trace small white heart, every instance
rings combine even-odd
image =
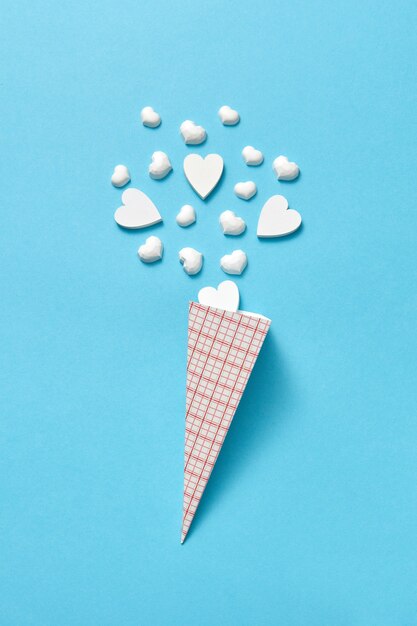
[[[241,250],[234,250],[231,254],[223,256],[220,261],[220,265],[224,272],[230,274],[239,275],[243,272],[247,265],[247,257],[245,253]]]
[[[185,247],[179,251],[179,261],[183,264],[183,268],[186,273],[190,275],[196,274],[201,270],[203,262],[203,255],[198,251],[190,247]]]
[[[148,169],[150,177],[157,180],[164,178],[172,169],[172,167],[168,156],[165,152],[159,151],[155,151],[152,155],[150,164]]]
[[[198,296],[199,303],[208,306],[224,310],[235,312],[238,310],[239,304],[239,291],[236,283],[230,280],[227,280],[220,283],[217,288],[211,287],[204,287],[199,291]]]
[[[299,169],[298,165],[294,162],[290,162],[286,156],[280,155],[273,162],[273,169],[279,181],[280,180],[292,180],[298,177],[299,173]]]
[[[237,183],[234,187],[234,191],[237,196],[242,199],[247,200],[251,198],[256,194],[257,190],[256,184],[252,181],[247,181],[245,182],[241,182]]]
[[[196,221],[196,216],[194,208],[190,205],[187,204],[182,207],[176,217],[176,223],[182,227],[186,227],[192,224]]]
[[[151,128],[155,128],[159,126],[161,122],[160,116],[151,106],[147,106],[142,109],[141,114],[141,118],[143,125]]]
[[[240,118],[239,113],[235,110],[229,106],[225,105],[219,109],[218,114],[221,121],[224,125],[235,125],[239,122]]]
[[[187,156],[184,160],[183,166],[185,175],[188,181],[195,191],[204,199],[209,195],[218,183],[222,175],[223,169],[223,160],[221,156],[217,154],[208,154],[204,159],[201,155],[193,153]]]
[[[206,138],[206,131],[202,126],[196,125],[193,121],[189,120],[185,120],[180,127],[180,131],[185,143],[187,144],[196,145],[200,144],[204,142]]]
[[[246,146],[242,151],[242,155],[244,160],[247,165],[254,166],[260,165],[264,159],[263,154],[260,150],[256,149],[252,146]]]
[[[163,251],[163,245],[161,241],[158,237],[154,236],[149,236],[146,240],[145,244],[141,245],[138,250],[138,255],[141,260],[146,263],[152,263],[158,260],[162,259]]]
[[[234,212],[230,210],[225,210],[227,211],[222,212],[219,218],[219,221],[222,227],[224,235],[239,235],[245,231],[246,227],[245,221],[241,217],[236,216]]]
[[[129,229],[137,229],[147,227],[162,221],[162,217],[156,207],[146,194],[138,189],[132,187],[124,191],[122,195],[122,199],[123,205],[118,208],[114,215],[115,221],[122,227]]]
[[[288,203],[285,197],[281,195],[274,195],[267,200],[261,211],[258,222],[257,231],[257,237],[278,237],[287,235],[296,231],[300,226],[302,221],[301,216],[296,210],[288,209]]]
[[[111,183],[116,187],[123,187],[131,180],[130,175],[128,168],[124,165],[116,165],[113,173],[111,179]]]

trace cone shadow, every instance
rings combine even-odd
[[[187,542],[207,516],[219,506],[234,482],[238,480],[243,468],[252,462],[258,455],[262,454],[266,442],[279,436],[279,430],[285,418],[291,399],[290,377],[271,328],[266,338],[217,460],[195,515],[187,536]]]

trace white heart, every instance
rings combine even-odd
[[[299,174],[299,169],[298,165],[294,162],[290,162],[286,156],[280,155],[273,162],[273,169],[279,181],[280,180],[287,180],[287,181],[295,179]]]
[[[256,149],[252,146],[246,146],[242,151],[242,155],[244,160],[247,165],[254,166],[260,165],[264,160],[263,154],[260,150]]]
[[[225,273],[239,275],[243,272],[247,265],[247,257],[245,253],[241,250],[234,250],[230,255],[225,255],[221,258],[220,263],[221,267]]]
[[[126,185],[130,180],[130,174],[128,168],[124,165],[116,165],[113,173],[111,179],[111,183],[116,187],[122,187]]]
[[[193,121],[189,120],[185,120],[180,127],[180,131],[186,144],[196,145],[204,142],[206,138],[206,131],[202,126],[196,125]]]
[[[248,181],[242,182],[237,183],[234,187],[234,191],[237,196],[242,199],[248,200],[256,194],[257,190],[256,184],[252,181]]]
[[[176,221],[181,227],[186,227],[192,224],[196,221],[196,216],[194,208],[189,204],[182,206],[182,207],[176,217]]]
[[[164,178],[172,169],[170,161],[167,154],[161,151],[155,151],[152,155],[150,164],[148,170],[151,177],[156,180]]]
[[[229,106],[225,105],[219,109],[218,114],[222,123],[225,125],[235,125],[239,122],[240,118],[239,113],[235,110]]]
[[[211,287],[206,287],[201,289],[198,294],[199,303],[207,306],[211,306],[219,309],[236,312],[239,306],[239,291],[237,286],[232,280],[227,280],[220,283],[217,288]]]
[[[161,121],[160,115],[156,112],[154,110],[151,106],[147,106],[142,109],[141,114],[141,118],[143,125],[152,128],[158,127],[160,125]]]
[[[163,245],[161,241],[158,237],[154,236],[149,236],[146,240],[145,244],[141,245],[138,250],[138,255],[143,262],[147,263],[151,263],[156,261],[162,259],[163,249]]]
[[[146,194],[135,188],[130,188],[122,193],[122,199],[123,205],[118,208],[114,215],[115,221],[122,227],[130,229],[137,229],[147,227],[162,221],[162,217],[156,207]]]
[[[278,237],[287,235],[292,233],[298,229],[302,221],[301,216],[296,210],[288,209],[288,203],[285,197],[281,195],[274,195],[267,200],[261,211],[258,222],[257,231],[257,237]]]
[[[225,210],[227,211],[222,212],[219,218],[219,221],[222,227],[224,235],[240,235],[246,229],[246,225],[244,220],[240,217],[236,216],[234,212],[230,210]]]
[[[179,251],[179,261],[183,264],[183,268],[186,273],[190,275],[197,274],[201,270],[203,262],[203,256],[200,252],[195,249],[189,247],[185,247]]]
[[[223,160],[221,156],[217,154],[209,154],[204,158],[198,154],[189,154],[184,160],[184,172],[188,181],[196,192],[204,199],[208,196],[218,183],[222,175],[223,169]]]

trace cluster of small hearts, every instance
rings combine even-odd
[[[274,195],[267,200],[262,209],[258,220],[257,237],[280,237],[293,233],[301,224],[301,216],[297,211],[288,208],[288,201],[281,195]],[[162,221],[162,217],[154,204],[146,194],[135,188],[128,188],[122,195],[122,205],[116,210],[114,217],[119,226],[129,229],[138,229],[148,227]],[[223,159],[219,154],[208,154],[205,158],[198,154],[189,154],[184,160],[184,173],[191,186],[202,199],[206,199],[218,184],[222,176],[224,164]],[[138,250],[139,258],[146,263],[152,263],[163,258],[163,242],[157,236],[150,236]],[[196,274],[201,270],[203,262],[203,254],[194,248],[186,247],[179,251],[179,258],[185,272],[190,275]],[[225,255],[220,259],[220,266],[226,273],[240,275],[247,266],[247,255],[241,250],[234,250],[231,254]],[[229,209],[220,214],[219,221],[225,235],[238,236],[245,231],[246,225],[243,219]],[[155,151],[149,166],[149,175],[158,181],[168,175],[172,168],[168,155],[161,151]],[[299,174],[299,167],[295,162],[291,162],[282,154],[273,161],[273,168],[278,180],[294,180]],[[180,132],[186,144],[195,145],[203,143],[207,136],[205,129],[190,120],[185,120],[180,127]],[[259,166],[264,160],[263,153],[252,146],[246,146],[242,151],[243,159],[248,166]],[[152,107],[148,106],[141,110],[142,125],[156,129],[161,123],[161,117]],[[253,181],[239,182],[234,187],[235,195],[244,200],[248,200],[256,194],[257,188]],[[126,165],[117,165],[110,180],[115,187],[124,187],[130,180],[130,174]],[[195,209],[190,205],[184,205],[175,219],[181,227],[187,227],[196,221]],[[218,114],[222,123],[229,126],[236,125],[240,119],[238,112],[225,105],[219,109]]]

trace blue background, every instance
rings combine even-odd
[[[0,622],[2,626],[273,625],[296,626],[409,626],[417,624],[416,226],[415,180],[416,20],[414,1],[363,0],[190,2],[18,2],[3,7],[1,47],[2,190],[0,339],[1,343],[1,413]],[[248,253],[249,269],[238,279],[243,307],[272,317],[273,325],[185,544],[180,546],[187,306],[202,285],[215,285],[225,278],[218,265],[220,256],[240,246]],[[207,127],[208,140],[197,152],[220,151],[227,167],[220,187],[206,203],[199,200],[183,178],[181,161],[190,150],[179,137],[179,125],[187,117]],[[113,167],[120,162],[130,166],[133,184],[149,194],[163,213],[164,223],[147,231],[124,232],[112,220],[122,193],[109,185]],[[303,216],[303,229],[287,239],[262,242],[255,237],[258,213],[265,199],[281,192]],[[236,242],[220,234],[218,213],[231,208],[247,220],[248,232]],[[139,245],[153,232],[166,244],[162,264],[143,266],[135,255]],[[270,164],[279,153],[297,161],[303,173],[295,183],[277,183]],[[178,264],[178,250],[188,244],[205,252],[204,270],[190,279]],[[175,169],[165,181],[152,181],[146,172],[152,151],[166,150]],[[233,196],[233,184],[250,178],[258,182],[259,194],[247,204]],[[199,219],[189,230],[179,229],[174,218],[183,203],[194,203]],[[141,107],[151,104],[164,118],[158,130],[145,129],[138,120]],[[265,164],[247,169],[239,152],[249,143],[265,151]],[[232,129],[221,126],[216,111],[226,103],[241,113],[241,123]]]

